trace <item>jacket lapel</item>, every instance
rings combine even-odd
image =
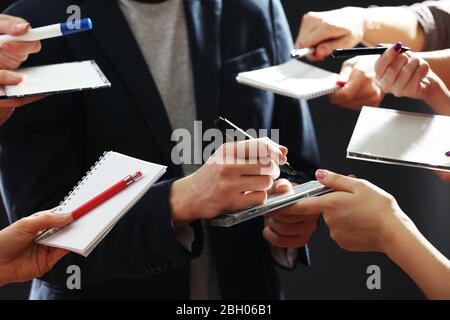
[[[222,4],[222,0],[185,0],[185,7],[188,32],[191,52],[194,81],[194,85],[197,108],[197,113],[198,119],[203,121],[203,126],[204,130],[213,127],[213,124],[218,115],[219,105],[219,91],[221,56],[220,31]]]
[[[172,129],[161,98],[154,80],[137,43],[116,1],[106,0],[99,0],[95,1],[88,1],[83,8],[83,15],[92,17],[94,21],[94,29],[91,33],[103,53],[110,62],[113,68],[118,74],[128,91],[130,96],[141,115],[150,134],[156,141],[168,164],[172,163],[170,155],[174,145],[171,140]],[[178,174],[182,173],[180,168]]]

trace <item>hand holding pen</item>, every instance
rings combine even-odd
[[[224,135],[233,139],[234,141],[234,137],[230,137],[227,133],[227,130],[231,130],[242,135],[242,137],[245,137],[249,139],[256,139],[247,133],[242,129],[238,127],[230,121],[222,117],[219,117],[216,121],[216,125],[219,130],[221,130]],[[282,173],[292,176],[296,176],[297,174],[296,170],[292,168],[288,162],[284,163],[286,164],[280,166],[280,169]]]

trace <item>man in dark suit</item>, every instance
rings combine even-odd
[[[237,169],[206,164],[199,168],[173,164],[171,130],[190,126],[193,120],[201,120],[204,130],[213,127],[213,121],[219,114],[229,118],[242,128],[267,129],[280,127],[280,143],[289,147],[289,161],[300,173],[293,180],[300,183],[312,176],[318,159],[314,132],[307,104],[239,85],[234,81],[237,73],[281,63],[288,60],[292,42],[279,0],[140,0],[85,0],[23,0],[9,9],[8,13],[26,18],[34,27],[67,20],[66,8],[74,3],[80,6],[83,16],[93,18],[94,32],[46,41],[42,53],[29,62],[34,65],[94,59],[112,83],[113,89],[54,96],[16,112],[0,130],[1,191],[11,220],[56,205],[105,150],[112,150],[145,160],[168,165],[168,172],[117,225],[108,236],[87,259],[72,254],[67,256],[45,277],[34,281],[31,297],[40,299],[147,298],[151,299],[178,298],[270,299],[281,297],[274,262],[291,269],[297,260],[308,263],[308,249],[292,250],[306,245],[315,228],[316,219],[295,220],[294,224],[305,226],[300,233],[293,234],[283,226],[282,211],[278,212],[280,219],[265,226],[262,217],[229,229],[209,228],[197,220],[218,215],[223,210],[263,202],[276,171],[265,177],[256,175],[248,181],[250,167],[245,165],[237,175],[238,189],[245,181],[252,185],[241,191],[231,187]],[[66,288],[67,268],[77,264],[82,271],[82,289],[72,291]],[[202,252],[201,258],[189,262]],[[286,153],[281,146],[277,152]],[[244,190],[259,191],[248,194]]]

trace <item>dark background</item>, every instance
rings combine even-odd
[[[342,173],[352,173],[371,181],[394,195],[403,209],[413,220],[426,237],[441,251],[447,256],[450,256],[450,238],[449,234],[450,220],[450,186],[443,183],[431,173],[425,170],[399,167],[349,160],[345,159],[345,151],[358,116],[357,112],[345,110],[331,106],[327,98],[311,101],[311,107],[316,127],[324,167]],[[414,283],[397,267],[383,255],[369,253],[365,254],[344,252],[330,239],[326,226],[321,222],[317,233],[311,242],[313,266],[309,268],[300,267],[294,272],[280,271],[284,288],[288,299],[423,299],[424,297]],[[377,5],[381,6],[392,5],[410,5],[414,1],[334,1],[318,0],[312,1],[282,0],[291,25],[293,34],[297,34],[301,17],[307,11],[324,11],[349,5],[362,6]],[[382,290],[369,291],[366,286],[367,267],[374,264],[380,266],[382,274]],[[384,106],[417,111],[428,112],[428,108],[417,102],[389,97],[384,102]],[[0,289],[0,299],[23,299],[27,297],[28,284],[8,286]],[[319,66],[338,72],[340,66],[329,60]],[[4,213],[0,208],[0,228],[7,224]],[[0,0],[0,11],[14,1]],[[414,254],[414,252],[405,252],[405,254]]]

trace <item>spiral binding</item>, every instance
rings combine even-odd
[[[313,99],[315,98],[324,96],[332,93],[336,91],[339,87],[340,86],[335,86],[335,87],[328,89],[317,92],[313,94],[308,95],[305,99],[310,100],[308,99]]]
[[[90,169],[81,179],[73,189],[69,193],[60,203],[58,207],[57,211],[61,212],[68,202],[75,196],[78,191],[84,184],[89,177],[97,170],[99,166],[111,152],[111,151],[107,152],[104,152],[102,156],[95,163]]]

